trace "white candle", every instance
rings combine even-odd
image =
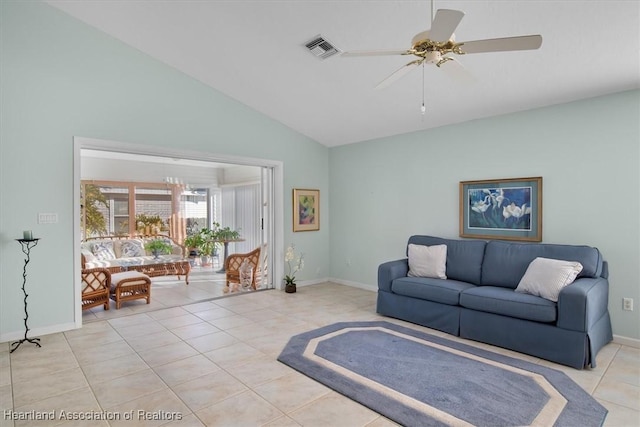
[[[33,235],[31,230],[26,230],[28,231],[23,231],[23,236],[24,240],[31,240],[33,239]]]

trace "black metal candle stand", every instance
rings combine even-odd
[[[28,295],[26,291],[27,270],[27,266],[30,261],[30,250],[38,244],[39,238],[33,239],[15,239],[21,244],[22,250],[26,257],[24,261],[23,272],[23,280],[22,289],[24,296],[24,305],[25,319],[24,317],[25,333],[24,338],[12,343],[10,353],[13,353],[22,343],[27,342],[34,344],[41,348],[40,339],[38,338],[28,338],[29,327],[28,326],[28,318],[27,299]]]

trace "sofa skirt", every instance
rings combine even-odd
[[[408,297],[379,290],[377,300],[377,313],[387,316],[403,320],[438,330],[454,335],[459,335],[459,323],[461,307],[441,304],[415,298]]]
[[[595,367],[595,360],[591,360],[591,352],[589,339],[586,332],[573,331],[559,328],[552,324],[540,323],[483,312],[466,309],[462,309],[460,316],[460,337],[470,339],[505,348],[573,367],[577,369],[582,369],[588,366]]]

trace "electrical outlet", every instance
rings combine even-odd
[[[346,261],[346,265],[349,266],[351,266],[352,263],[350,259],[347,259]]]
[[[623,298],[623,310],[629,311],[633,311],[633,299],[631,298]]]

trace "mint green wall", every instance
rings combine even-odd
[[[611,301],[614,334],[639,339],[640,273],[640,234],[639,227],[640,163],[639,140],[640,92],[636,91],[363,143],[328,149],[43,3],[2,1],[0,11],[0,336],[22,331],[21,269],[23,256],[15,239],[27,228],[43,239],[33,253],[28,283],[31,328],[44,329],[73,323],[72,138],[78,136],[284,161],[285,244],[293,242],[306,253],[302,281],[332,276],[342,281],[375,287],[378,263],[402,257],[408,235],[420,233],[456,238],[458,231],[458,182],[462,180],[543,175],[544,179],[544,242],[586,244],[599,247],[610,263]],[[318,233],[291,233],[291,187],[321,189],[322,227]],[[36,225],[37,212],[58,212],[59,224]],[[621,311],[621,297],[635,298],[635,312]],[[310,157],[313,163],[298,161]]]
[[[43,3],[2,1],[0,5],[0,262],[0,336],[8,336],[23,330],[22,292],[22,254],[15,238],[21,237],[22,230],[31,229],[42,240],[33,251],[28,271],[29,327],[42,331],[73,323],[73,149],[73,136],[176,148],[283,161],[284,166],[284,242],[294,242],[306,255],[306,267],[299,275],[300,280],[310,280],[329,273],[328,197],[321,198],[323,217],[321,231],[313,233],[291,233],[291,187],[319,188],[324,196],[328,193],[328,149],[198,82]],[[37,225],[38,212],[57,212],[60,222],[52,225]],[[311,158],[314,162],[299,162]]]
[[[375,286],[378,265],[382,262],[404,257],[407,238],[413,234],[427,234],[452,238],[458,237],[458,181],[497,178],[543,176],[543,241],[550,243],[585,244],[598,247],[610,264],[610,310],[615,334],[640,340],[640,233],[639,229],[640,163],[640,90],[614,95],[476,121],[330,149],[331,235],[331,263],[333,276],[344,281]],[[635,312],[622,311],[622,297],[635,298]]]

